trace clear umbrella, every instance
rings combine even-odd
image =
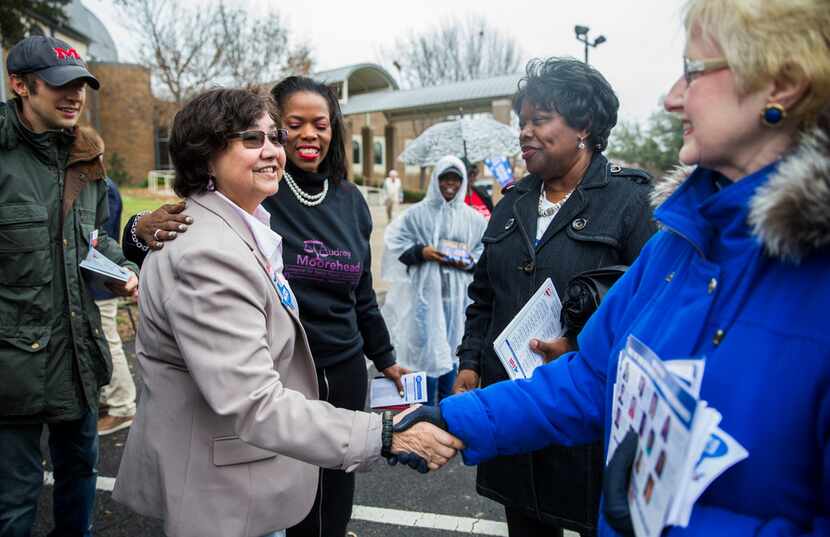
[[[434,165],[440,158],[449,155],[466,158],[470,162],[476,162],[491,158],[516,156],[520,151],[518,132],[509,126],[489,118],[462,118],[462,119],[435,124],[427,129],[410,143],[397,159],[411,165],[428,166]]]

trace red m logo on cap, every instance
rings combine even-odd
[[[74,48],[64,49],[57,46],[54,50],[56,54],[57,59],[61,60],[63,59],[72,58],[76,59],[81,60],[81,58]]]

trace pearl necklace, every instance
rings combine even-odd
[[[290,189],[300,203],[309,207],[320,205],[325,198],[329,187],[329,183],[327,178],[324,178],[323,185],[323,189],[320,193],[314,194],[309,194],[302,190],[296,183],[291,175],[286,171],[284,171],[284,177]]]
[[[544,202],[547,201],[545,192],[543,186],[539,199],[537,212],[539,217],[548,217],[556,215],[573,192],[573,190],[567,193],[562,200],[555,202],[550,202],[553,204],[547,208],[543,208]]]

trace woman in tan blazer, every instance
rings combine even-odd
[[[350,471],[395,453],[416,453],[434,469],[446,463],[462,444],[436,426],[422,422],[392,435],[393,417],[339,409],[316,399],[318,391],[312,358],[297,313],[298,303],[282,273],[281,237],[269,228],[269,215],[259,204],[277,191],[285,162],[285,132],[276,129],[274,107],[269,97],[247,90],[214,89],[195,97],[175,117],[169,148],[176,171],[174,190],[187,200],[189,215],[201,224],[150,256],[143,263],[140,288],[140,319],[136,348],[144,386],[112,496],[142,515],[163,519],[168,537],[259,537],[289,527],[302,519],[313,503],[319,466]]]

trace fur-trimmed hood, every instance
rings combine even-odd
[[[750,202],[749,225],[770,256],[797,262],[809,254],[830,245],[830,110],[827,110],[816,126],[802,136],[797,148],[784,159],[766,184],[758,189]],[[680,166],[656,181],[651,197],[652,204],[655,208],[662,204],[686,179],[695,169],[690,166]]]

